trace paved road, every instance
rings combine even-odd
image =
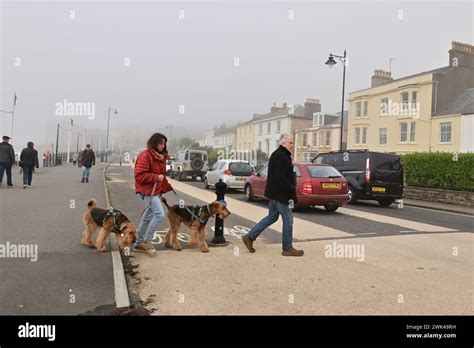
[[[185,242],[183,251],[165,250],[161,242],[168,225],[166,220],[158,227],[154,241],[159,252],[153,257],[141,254],[132,254],[132,261],[140,281],[137,291],[148,303],[147,307],[158,314],[398,314],[473,314],[472,299],[472,245],[473,217],[410,207],[399,209],[395,206],[384,208],[363,204],[343,208],[335,214],[319,209],[307,209],[295,213],[294,245],[305,250],[304,258],[285,258],[281,256],[281,223],[273,225],[256,243],[257,252],[253,255],[247,252],[239,238],[266,213],[266,202],[247,203],[241,193],[232,192],[226,195],[232,215],[225,220],[226,238],[230,243],[227,247],[211,249],[209,255],[187,249]],[[115,166],[106,171],[113,205],[127,213],[137,222],[143,205],[134,195],[132,168]],[[180,196],[189,204],[204,204],[215,198],[212,191],[202,189],[202,183],[171,181]],[[358,260],[353,255],[329,256],[325,252],[336,242],[338,246],[365,247],[363,257]],[[167,197],[171,203],[176,203],[176,198],[170,192]],[[208,228],[208,238],[213,234]],[[183,233],[182,240],[188,239]]]
[[[36,262],[31,262],[31,258],[1,258],[0,277],[2,284],[0,288],[0,315],[29,315],[78,314],[106,307],[113,307],[114,301],[112,262],[111,253],[99,253],[80,244],[81,235],[83,230],[82,215],[90,198],[96,198],[100,206],[104,206],[104,189],[101,165],[92,168],[90,184],[80,184],[80,169],[72,166],[60,166],[52,168],[40,168],[33,178],[33,186],[24,190],[20,184],[20,175],[15,167],[14,188],[0,188],[0,217],[1,225],[0,244],[4,245],[8,242],[14,244],[38,245],[38,257]]]

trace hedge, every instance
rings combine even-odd
[[[403,159],[405,175],[405,185],[414,186],[463,191],[474,191],[474,153],[443,153],[437,152],[435,153],[421,153],[407,154],[403,155]]]

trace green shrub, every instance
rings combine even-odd
[[[406,183],[408,186],[416,186],[463,191],[474,191],[474,153],[421,153],[407,154],[403,155],[403,159]]]

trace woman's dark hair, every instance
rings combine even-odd
[[[163,155],[167,155],[168,154],[167,149],[166,142],[167,144],[167,137],[164,135],[160,133],[154,133],[149,139],[147,142],[147,146],[151,148],[157,152]],[[162,151],[158,151],[158,145],[164,141],[164,147]]]

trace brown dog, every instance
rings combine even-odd
[[[178,232],[182,223],[187,226],[189,238],[188,246],[192,248],[198,244],[200,251],[205,253],[209,251],[207,243],[205,240],[206,228],[205,228],[208,220],[211,216],[218,215],[222,220],[228,217],[230,213],[225,204],[221,202],[217,201],[201,207],[186,206],[182,208],[178,205],[173,205],[171,208],[167,203],[166,199],[162,196],[161,200],[168,209],[168,214],[167,214],[170,225],[169,231],[166,234],[164,242],[165,247],[172,247],[179,251],[182,249],[177,237]]]
[[[83,220],[85,227],[82,237],[81,243],[89,247],[95,248],[100,252],[106,251],[105,243],[110,233],[114,233],[117,241],[122,251],[125,247],[129,247],[136,239],[136,227],[124,214],[117,210],[111,209],[108,210],[96,207],[96,199],[91,199],[88,203],[88,208],[83,215]],[[97,227],[100,227],[99,234],[95,243],[91,238]]]

